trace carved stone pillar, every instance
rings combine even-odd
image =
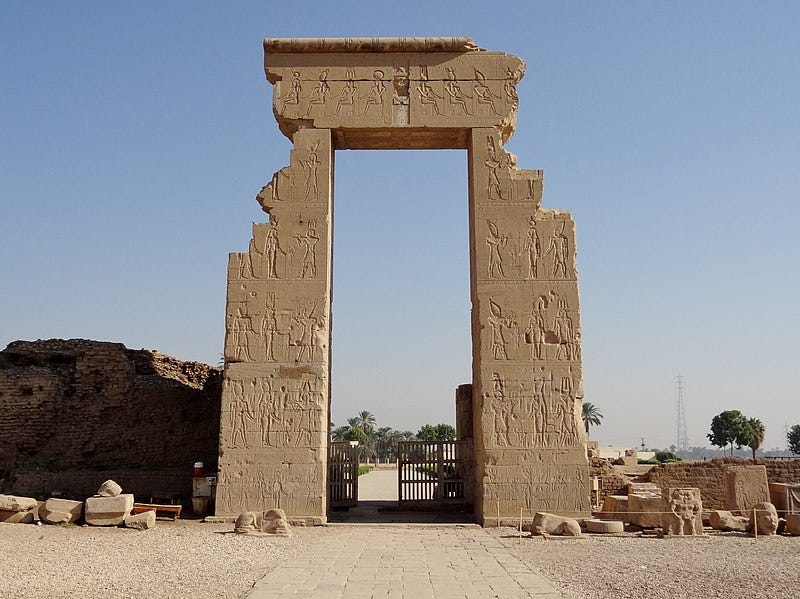
[[[519,518],[521,507],[528,518],[537,510],[567,515],[589,514],[588,469],[580,410],[583,395],[574,224],[567,211],[541,209],[542,171],[516,169],[516,157],[502,149],[500,132],[492,128],[473,128],[469,148],[471,275],[473,346],[473,405],[476,467],[475,498],[476,515],[481,522],[495,522],[499,508],[500,518]]]
[[[225,354],[216,515],[222,516],[281,507],[291,519],[321,524],[326,518],[326,465],[329,413],[332,188],[333,154],[330,129],[298,129],[294,134],[289,166],[278,171],[257,197],[270,220],[254,225],[248,252],[229,254]]]

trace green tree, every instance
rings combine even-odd
[[[442,423],[437,425],[426,424],[421,427],[416,436],[418,440],[433,441],[447,441],[454,440],[456,435],[455,428],[448,424]]]
[[[341,426],[333,428],[331,432],[331,436],[332,440],[340,441],[344,440],[344,435],[352,428],[348,425],[343,425],[345,426]]]
[[[756,459],[756,452],[763,443],[765,436],[765,426],[758,418],[747,418],[742,428],[741,435],[737,440],[737,444],[741,445],[746,445],[751,448],[753,461]]]
[[[724,411],[713,417],[710,427],[711,432],[707,436],[708,440],[714,445],[723,449],[730,444],[731,457],[733,453],[734,442],[740,447],[747,444],[747,419],[737,410]]]
[[[792,453],[796,455],[800,455],[800,423],[792,426],[789,430],[787,434],[787,440],[789,449]]]
[[[362,448],[366,447],[368,439],[366,434],[361,428],[357,427],[349,427],[347,431],[343,434],[343,440],[350,441],[357,441],[360,447]]]
[[[354,419],[349,419],[355,421],[355,426],[359,427],[369,436],[375,431],[376,419],[372,413],[368,411],[360,411]]]
[[[586,434],[588,435],[590,426],[599,426],[604,416],[595,405],[589,402],[582,402],[582,412],[581,417],[585,427]]]

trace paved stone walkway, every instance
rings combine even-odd
[[[246,599],[285,599],[291,597],[313,599],[411,598],[416,599],[559,598],[560,594],[543,578],[505,548],[501,542],[479,527],[433,527],[415,526],[393,527],[367,526],[333,526],[324,539],[297,558],[278,567],[256,584]]]

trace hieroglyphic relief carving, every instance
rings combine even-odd
[[[516,320],[516,314],[512,311],[504,311],[499,305],[490,299],[490,313],[487,319],[487,322],[491,330],[491,336],[490,349],[493,359],[498,360],[509,360],[508,349],[508,336],[505,332],[507,330],[512,337],[512,343],[518,346],[519,338],[514,336],[514,332],[519,330]]]
[[[564,234],[566,223],[564,223],[559,231],[554,233],[550,241],[546,254],[553,253],[553,266],[552,275],[554,279],[567,279],[567,262],[569,258],[569,241],[566,235]]]
[[[393,124],[410,124],[410,99],[409,92],[410,84],[408,68],[404,66],[395,67],[393,78],[393,97],[392,101],[393,107]]]
[[[494,99],[501,99],[487,86],[485,75],[477,69],[474,69],[475,77],[475,83],[473,87],[475,98],[477,103],[487,106],[491,109],[492,114],[499,114],[495,106]]]
[[[428,81],[428,70],[427,66],[423,65],[419,68],[421,72],[417,90],[419,95],[420,104],[423,109],[427,106],[431,106],[433,111],[440,117],[444,116],[439,107],[438,101],[444,99],[443,96],[438,95],[433,89]]]
[[[466,95],[461,88],[456,77],[454,68],[446,67],[447,77],[444,86],[448,96],[448,101],[450,108],[450,114],[458,114],[457,107],[462,111],[464,115],[471,116],[472,114],[467,104],[467,100],[471,100],[472,96]]]
[[[308,105],[305,115],[309,117],[312,113],[312,109],[317,106],[325,106],[327,95],[330,91],[330,86],[327,81],[329,69],[325,69],[320,73],[317,84],[313,90]]]
[[[302,162],[307,170],[305,186],[305,193],[303,199],[305,201],[317,201],[319,193],[318,186],[318,171],[321,164],[318,158],[317,150],[320,142],[316,142],[311,145],[311,149],[309,153],[309,160]]]
[[[498,153],[494,136],[487,136],[487,148],[488,156],[484,163],[488,169],[487,197],[491,200],[504,200],[502,187],[499,176],[499,170],[507,167],[501,155]]]
[[[355,98],[358,91],[358,86],[355,80],[356,77],[354,69],[348,69],[346,72],[346,79],[345,84],[341,91],[337,101],[337,105],[335,113],[336,116],[354,116],[355,108]]]
[[[486,243],[490,251],[489,255],[488,278],[505,279],[506,275],[503,270],[503,256],[502,251],[507,245],[509,240],[509,236],[500,236],[496,223],[488,220],[488,225],[489,233],[486,238]]]
[[[525,242],[522,249],[525,251],[528,263],[528,268],[527,279],[536,279],[538,275],[538,262],[541,256],[541,245],[537,230],[535,217],[531,216],[528,221],[528,230],[526,236]]]
[[[362,116],[366,116],[368,112],[372,107],[376,107],[381,114],[383,112],[384,94],[387,88],[383,79],[385,75],[382,70],[375,70],[372,75],[373,81],[367,94],[358,99],[364,100],[364,107]]]
[[[289,89],[285,95],[280,100],[283,106],[282,110],[286,110],[286,107],[290,105],[294,106],[299,105],[302,89],[301,75],[300,71],[295,69],[296,70],[292,70],[292,75]]]
[[[317,272],[316,249],[319,239],[316,233],[316,221],[312,219],[309,222],[306,231],[295,235],[295,239],[299,247],[303,249],[302,267],[300,273],[300,278],[317,278]]]

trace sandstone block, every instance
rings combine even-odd
[[[121,485],[110,479],[102,483],[96,494],[99,496],[106,497],[116,497],[120,495],[122,491]]]
[[[629,514],[628,516],[629,507],[628,496],[620,496],[610,495],[605,498],[600,516],[602,519],[613,520],[619,520],[625,522],[629,522]]]
[[[271,509],[264,514],[262,526],[262,530],[267,533],[282,536],[292,536],[291,528],[286,518],[284,511],[280,509]]]
[[[660,487],[654,483],[643,482],[628,483],[628,495],[634,494],[643,497],[660,497],[663,495]]]
[[[10,523],[19,523],[32,524],[35,520],[35,515],[34,510],[22,511],[10,511],[0,510],[0,522]]]
[[[787,514],[785,518],[786,519],[785,532],[790,535],[795,536],[800,536],[800,514]]]
[[[663,502],[661,496],[644,496],[636,494],[631,494],[628,496],[629,518],[629,522],[642,528],[662,528],[662,520]]]
[[[758,535],[775,535],[779,524],[779,518],[774,505],[768,502],[760,502],[753,507],[750,512],[749,525],[749,530],[757,530]]]
[[[762,465],[728,466],[725,473],[728,510],[735,512],[742,512],[746,515],[760,502],[769,502],[770,498],[766,467]]]
[[[130,513],[134,502],[134,498],[133,494],[122,494],[115,497],[108,497],[96,496],[88,498],[85,503],[85,520],[87,524],[98,526],[117,526],[123,523],[125,519]]]
[[[15,512],[24,512],[33,510],[37,507],[38,503],[35,498],[22,497],[7,495],[0,495],[0,511]]]
[[[713,510],[709,512],[709,522],[711,527],[716,530],[727,531],[737,531],[742,532],[747,531],[749,520],[746,516],[735,516],[730,511],[718,510]]]
[[[40,519],[44,522],[50,524],[70,523],[78,520],[81,516],[83,512],[83,502],[56,498],[50,498],[41,505],[39,509]]]
[[[699,488],[670,488],[664,502],[662,521],[663,533],[669,535],[690,536],[703,534],[701,494]]]
[[[593,519],[588,519],[586,522],[586,528],[588,532],[595,533],[603,533],[607,534],[620,533],[624,532],[624,523],[621,521]]]
[[[148,530],[154,527],[156,523],[156,511],[147,511],[135,514],[125,516],[124,521],[125,527],[141,530]]]
[[[769,489],[770,501],[776,508],[779,514],[800,512],[800,484],[792,483],[769,483]]]
[[[568,536],[581,536],[580,527],[577,520],[548,513],[540,512],[535,514],[534,518],[531,524],[528,528],[532,535],[546,534]]]

